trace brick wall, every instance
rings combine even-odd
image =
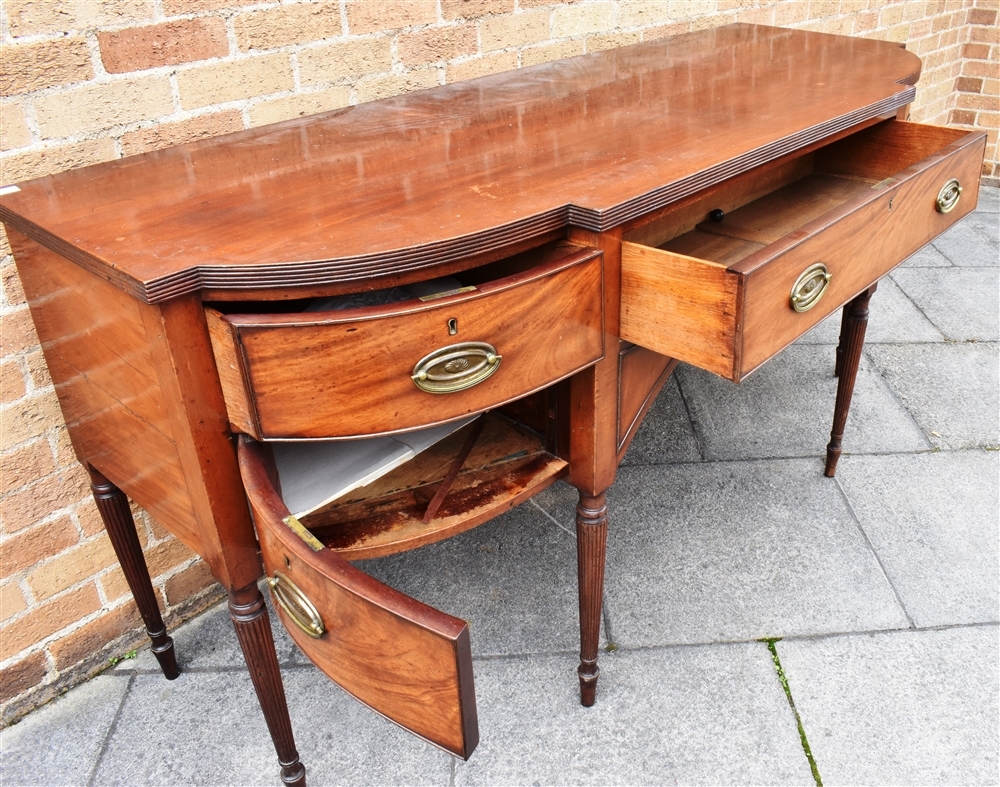
[[[925,65],[911,113],[914,120],[989,130],[991,140],[984,174],[997,178],[997,0],[385,0],[292,0],[252,3],[239,0],[0,0],[0,184],[8,183],[183,142],[427,87],[734,21],[753,22],[898,41],[922,57]],[[0,604],[0,701],[6,721],[102,667],[110,656],[140,643],[138,618],[89,494],[85,473],[76,465],[4,237],[0,237]],[[136,511],[141,538],[168,623],[199,609],[219,595],[202,563],[143,512]]]

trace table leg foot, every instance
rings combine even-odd
[[[851,402],[865,337],[869,314],[869,301],[878,285],[874,285],[861,293],[845,306],[840,340],[837,357],[837,368],[838,384],[833,426],[827,450],[826,464],[824,473],[825,477],[834,477],[838,460],[842,451],[842,439]]]
[[[282,783],[296,787],[306,787],[306,772],[296,749],[267,609],[257,584],[230,593],[228,604],[232,621],[266,722],[279,759]]]
[[[91,479],[91,487],[96,504],[151,641],[151,649],[165,677],[171,681],[179,675],[173,641],[167,634],[138,537],[134,521],[126,495],[114,484],[93,467],[87,466]]]
[[[607,530],[607,517],[606,494],[602,492],[595,496],[588,496],[581,493],[576,516],[581,644],[579,675],[582,705],[590,707],[595,703],[597,684],[600,673],[598,662],[598,652],[601,618]]]

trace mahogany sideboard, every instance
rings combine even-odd
[[[595,702],[607,516],[605,494],[647,408],[678,362],[691,363],[737,382],[842,306],[838,388],[826,473],[835,470],[864,336],[868,300],[881,276],[975,207],[985,135],[905,123],[920,60],[893,43],[745,25],[731,25],[439,87],[59,174],[1,189],[0,210],[76,454],[91,472],[95,497],[167,678],[178,668],[151,586],[125,496],[131,497],[203,558],[228,592],[231,615],[287,784],[304,784],[259,581],[266,576],[282,623],[317,666],[362,702],[445,750],[467,759],[479,740],[468,625],[371,579],[348,561],[418,547],[478,525],[563,477],[576,487],[581,643],[579,675],[583,705]],[[282,493],[282,457],[340,440],[408,440],[410,430],[447,424],[482,414],[408,461],[314,511],[293,515]]]

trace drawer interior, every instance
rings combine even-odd
[[[731,266],[856,198],[891,185],[895,176],[955,141],[962,134],[954,130],[888,121],[820,149],[793,162],[772,168],[770,179],[764,172],[756,174],[757,180],[766,181],[765,193],[758,195],[756,188],[745,191],[738,186],[717,196],[721,206],[702,211],[702,220],[693,227],[663,225],[660,237],[645,237],[641,242],[668,251]]]
[[[299,523],[320,543],[349,560],[375,557],[402,551],[440,540],[478,525],[563,477],[568,463],[548,451],[542,435],[498,412],[489,412],[467,421],[403,462],[373,473],[371,479],[296,517]],[[290,489],[296,480],[287,474],[299,469],[321,478],[326,468],[288,458],[297,451],[323,457],[315,442],[264,443],[262,447],[272,468],[274,486],[281,496],[283,485]],[[337,441],[327,444],[335,453],[328,454],[331,491],[340,483],[335,459],[357,449],[365,455],[365,445],[387,438],[357,441]],[[406,441],[405,434],[394,439]]]

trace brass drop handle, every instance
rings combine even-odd
[[[959,201],[962,192],[962,188],[958,179],[952,178],[946,182],[939,192],[936,201],[936,208],[939,213],[946,214],[955,208]]]
[[[470,388],[488,378],[499,368],[502,358],[494,346],[484,342],[465,342],[440,348],[421,359],[415,366],[412,373],[412,380],[419,389],[430,393],[441,394],[456,392]]]
[[[267,581],[279,606],[299,628],[309,636],[318,639],[324,634],[326,630],[321,616],[315,606],[297,585],[280,572],[276,571],[272,577],[268,577]]]
[[[791,289],[790,302],[793,309],[797,312],[803,312],[807,311],[817,304],[827,289],[832,276],[825,265],[821,263],[815,263],[807,268],[800,275]]]

